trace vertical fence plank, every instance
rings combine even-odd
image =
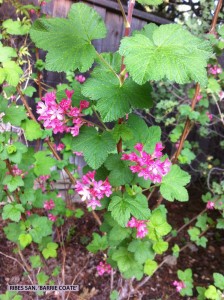
[[[109,11],[107,11],[106,16],[106,27],[107,25],[108,32],[107,39],[106,37],[103,41],[103,45],[102,50],[105,51],[111,51],[113,52],[118,50],[119,46],[120,40],[123,34],[123,20],[122,16],[115,14]]]

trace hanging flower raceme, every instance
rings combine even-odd
[[[133,173],[138,173],[138,177],[144,177],[145,180],[150,180],[154,183],[161,183],[162,179],[162,177],[166,175],[170,170],[171,164],[170,160],[167,157],[165,160],[161,160],[162,154],[163,156],[162,151],[164,148],[161,143],[157,143],[155,147],[155,149],[152,155],[148,154],[147,152],[143,151],[144,146],[140,143],[137,143],[134,148],[139,152],[139,155],[134,152],[133,152],[129,154],[123,154],[121,159],[130,161],[134,163],[130,168]]]
[[[103,180],[97,181],[94,179],[96,171],[92,171],[83,176],[81,181],[77,181],[77,184],[75,185],[75,189],[80,196],[83,201],[87,201],[87,207],[91,207],[93,210],[97,207],[101,207],[101,203],[100,200],[105,197],[109,197],[112,193],[112,188],[108,180],[102,181]]]
[[[46,93],[42,100],[38,102],[37,107],[37,112],[40,116],[38,118],[39,121],[43,121],[43,124],[46,129],[53,129],[53,133],[55,134],[59,133],[70,132],[73,136],[77,136],[79,134],[79,130],[82,125],[89,122],[83,120],[82,110],[89,107],[89,102],[85,100],[80,101],[80,107],[72,107],[72,102],[71,98],[74,92],[72,91],[66,90],[67,99],[63,99],[57,104],[56,97],[56,92],[50,92]]]
[[[144,238],[148,233],[147,224],[146,226],[147,221],[145,220],[138,220],[135,218],[133,216],[127,224],[127,227],[134,228],[136,228],[137,232],[136,237],[139,238]]]

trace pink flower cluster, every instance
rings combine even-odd
[[[136,237],[139,238],[144,238],[148,233],[148,231],[146,223],[148,221],[144,220],[138,220],[135,218],[133,216],[127,224],[127,227],[134,228],[138,229],[137,230],[137,232]]]
[[[55,144],[54,146],[57,151],[62,151],[65,147],[66,146],[62,143],[60,143],[57,145]]]
[[[133,152],[129,154],[123,154],[121,159],[124,160],[128,160],[134,163],[136,163],[130,167],[130,168],[133,173],[138,173],[138,177],[144,177],[145,180],[150,180],[154,183],[161,183],[162,179],[163,175],[164,176],[170,171],[171,163],[168,158],[163,161],[159,160],[162,156],[162,151],[164,148],[161,143],[157,143],[155,147],[154,153],[151,155],[143,151],[143,144],[139,143],[137,143],[134,148],[139,152],[139,156],[134,152]]]
[[[50,210],[54,208],[55,206],[55,204],[53,200],[51,199],[44,202],[44,207],[46,210]]]
[[[186,288],[186,284],[185,286],[184,282],[180,281],[175,281],[173,282],[173,286],[177,287],[176,288],[176,291],[179,292],[184,288]]]
[[[50,175],[42,175],[37,178],[37,182],[39,183],[39,188],[41,188],[42,192],[45,192],[46,188],[46,182],[50,177]]]
[[[55,208],[55,204],[53,200],[51,199],[49,200],[48,200],[44,202],[44,206],[43,207],[47,210],[51,210]],[[48,214],[48,219],[53,222],[55,222],[57,220],[57,216],[56,216],[51,213]]]
[[[86,80],[85,76],[81,75],[77,75],[76,77],[75,75],[75,80],[82,84],[82,82],[83,84]]]
[[[14,175],[15,176],[19,176],[23,174],[23,171],[20,169],[19,169],[17,165],[13,165],[12,167],[12,171]]]
[[[56,92],[50,92],[46,93],[42,100],[38,102],[37,107],[37,113],[40,115],[37,120],[45,122],[43,124],[46,129],[53,129],[54,134],[66,132],[70,132],[74,136],[78,136],[80,127],[87,122],[81,118],[83,117],[82,110],[89,107],[89,102],[85,100],[80,101],[80,107],[72,107],[72,103],[71,98],[74,92],[75,91],[70,91],[66,90],[67,99],[62,99],[59,105],[56,101]],[[67,124],[71,120],[74,126],[68,126]]]
[[[217,65],[213,65],[213,66],[209,64],[208,67],[208,73],[214,75],[216,75],[222,73],[222,68]]]
[[[214,209],[215,203],[212,201],[208,201],[206,207],[206,208],[211,210]]]
[[[105,274],[103,273],[110,274],[112,270],[112,269],[110,265],[104,262],[100,262],[98,266],[96,267],[97,269],[98,275],[102,276],[103,275]]]
[[[75,189],[80,196],[83,201],[87,201],[87,207],[91,207],[93,210],[97,207],[101,207],[101,205],[100,200],[105,197],[109,197],[112,193],[112,188],[107,178],[105,181],[99,180],[101,181],[96,181],[94,177],[95,177],[96,171],[90,171],[85,175],[83,176],[81,181],[77,181],[77,184],[75,185]]]

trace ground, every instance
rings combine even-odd
[[[182,297],[177,293],[171,283],[177,279],[176,273],[178,269],[183,270],[187,268],[191,268],[193,272],[194,283],[198,286],[207,286],[212,283],[212,274],[215,272],[223,273],[224,267],[224,238],[223,231],[212,230],[207,231],[208,245],[207,249],[191,245],[181,252],[176,264],[171,262],[162,266],[147,283],[145,286],[140,289],[140,293],[131,299],[156,300],[162,300],[197,299],[196,294],[192,297]],[[65,284],[80,284],[80,293],[71,292],[68,299],[73,300],[109,300],[111,276],[107,275],[102,277],[97,276],[96,266],[102,259],[102,254],[93,255],[86,250],[85,246],[91,239],[92,233],[98,229],[95,221],[90,213],[86,217],[76,220],[70,220],[64,228],[63,236],[65,237],[65,248],[66,258],[64,272],[65,270]],[[13,259],[9,257],[14,257],[21,262],[19,255],[13,253],[14,246],[12,242],[7,241],[2,231],[0,233],[0,252],[10,256],[7,257],[0,254],[0,294],[4,292],[7,288],[7,284],[31,284],[22,267]],[[187,203],[165,203],[169,211],[169,222],[173,228],[178,228],[184,224],[183,216],[186,218],[191,218],[201,211],[204,206],[200,199],[200,190],[193,188],[190,192],[190,201]],[[57,266],[57,262],[53,259],[47,261],[44,269],[47,274],[51,274],[53,269]],[[179,242],[181,247],[185,245],[188,239],[188,237],[185,230],[179,237],[172,240],[172,243]],[[27,261],[29,256],[35,254],[35,248],[28,247],[23,253]],[[36,299],[33,293],[22,293],[24,300]],[[51,293],[38,299],[60,299]],[[118,285],[118,274],[114,275],[114,290]],[[214,210],[208,213],[214,218],[218,216]],[[58,261],[62,262],[63,258],[61,251],[59,252]],[[74,233],[68,238],[69,229],[74,228]],[[157,261],[161,262],[164,257],[160,256]],[[0,222],[1,227],[5,225],[2,220]],[[59,285],[62,282],[56,281],[55,284]],[[65,299],[69,295],[65,294]]]

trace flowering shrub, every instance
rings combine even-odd
[[[1,129],[0,146],[0,190],[1,212],[6,238],[14,244],[24,266],[25,273],[32,284],[50,284],[59,273],[64,280],[64,264],[58,272],[45,274],[42,259],[56,259],[60,251],[63,263],[66,259],[63,231],[68,220],[72,223],[84,214],[82,210],[75,208],[70,198],[63,195],[56,187],[60,178],[65,176],[68,181],[67,195],[79,195],[81,205],[85,202],[83,209],[91,213],[99,228],[86,248],[90,253],[101,255],[101,261],[95,269],[99,276],[110,275],[112,290],[114,273],[120,276],[122,285],[117,288],[117,299],[127,299],[135,295],[138,291],[165,262],[171,245],[170,241],[187,227],[188,240],[203,248],[208,241],[205,235],[211,226],[220,229],[224,228],[224,214],[223,183],[213,185],[212,193],[203,194],[204,210],[176,230],[167,221],[168,211],[166,207],[167,201],[187,202],[189,198],[187,187],[191,176],[176,163],[189,164],[195,157],[190,143],[186,140],[191,129],[195,123],[206,127],[215,117],[208,109],[208,103],[205,98],[205,92],[222,100],[223,96],[221,89],[223,74],[222,68],[214,61],[213,50],[224,39],[223,26],[219,28],[217,36],[212,39],[195,36],[178,24],[160,25],[150,24],[130,35],[130,28],[135,1],[131,0],[127,17],[122,9],[125,27],[125,32],[118,51],[114,53],[98,53],[91,41],[106,38],[107,30],[103,20],[94,9],[84,3],[76,3],[72,5],[67,18],[47,18],[40,12],[48,1],[41,1],[39,6],[17,4],[17,12],[26,16],[20,21],[7,20],[3,22],[0,61],[0,82],[4,84],[0,104],[1,109],[0,120]],[[156,123],[160,112],[173,107],[173,102],[168,100],[155,101],[156,84],[168,85],[172,83],[176,85],[196,85],[194,90],[190,90],[191,104],[175,102],[178,112],[178,119],[164,121],[166,126],[176,124],[167,138],[175,145],[172,155],[165,145],[164,135],[159,126],[150,124],[142,116],[152,108],[154,101],[157,111]],[[217,299],[223,293],[223,274],[214,273],[214,285],[194,290],[191,268],[177,271],[178,280],[169,283],[181,296],[192,296],[196,291],[202,299]],[[68,82],[46,90],[40,74],[44,70],[67,73]],[[22,46],[15,50],[8,41],[14,36],[20,36]],[[30,55],[33,46],[36,50],[36,64],[32,67],[36,74],[31,76]],[[87,166],[82,170],[73,163],[76,156],[82,156]],[[32,247],[38,254],[25,259],[23,250]],[[213,221],[207,214],[214,209],[220,212],[220,217]],[[38,47],[47,52],[45,63],[39,59]],[[157,5],[163,1],[137,0],[140,4]],[[172,249],[176,258],[184,249],[175,244]],[[220,9],[218,4],[210,34],[214,36],[214,26]],[[27,100],[36,98],[36,105],[28,105]],[[38,18],[32,23],[29,15],[36,13]],[[156,204],[152,202],[152,195],[158,198]],[[27,47],[27,36],[32,40]],[[88,77],[81,74],[89,71]],[[30,143],[35,142],[35,149]],[[16,102],[21,99],[22,105]],[[221,113],[220,120],[224,121]]]

